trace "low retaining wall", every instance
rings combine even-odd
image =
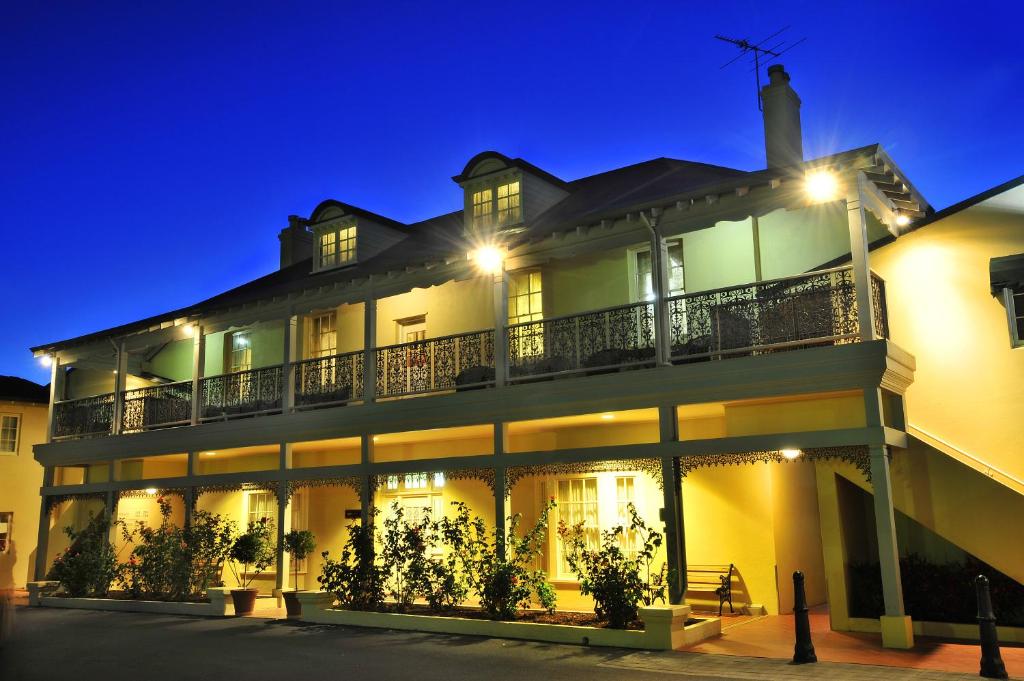
[[[302,605],[302,622],[462,635],[470,635],[569,644],[656,650],[667,650],[684,647],[721,633],[721,624],[718,618],[703,619],[687,625],[691,609],[686,605],[640,608],[640,616],[646,625],[643,631],[625,630],[567,625],[485,620],[455,617],[355,611],[332,608],[334,595],[324,592],[299,592],[298,597]]]
[[[234,611],[229,595],[231,589],[218,587],[207,589],[208,603],[151,601],[102,598],[74,598],[51,595],[57,586],[57,582],[31,582],[27,584],[30,606],[75,609],[82,609],[123,612],[223,617],[233,615]]]
[[[975,642],[979,642],[979,629],[977,624],[953,623],[947,623],[912,620],[912,628],[915,636],[921,636],[945,638]],[[856,618],[850,617],[847,629],[851,631],[865,633],[881,633],[880,620],[869,618]],[[1019,627],[997,626],[997,635],[1000,642],[1007,643],[1024,643],[1024,628]]]

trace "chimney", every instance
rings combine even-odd
[[[800,117],[801,101],[789,83],[790,78],[781,64],[775,64],[768,67],[769,84],[763,87],[761,91],[763,110],[767,168],[775,168],[803,162],[802,136]]]
[[[289,226],[279,233],[280,248],[280,268],[282,269],[313,256],[313,236],[304,219],[299,216],[292,215],[288,217]]]

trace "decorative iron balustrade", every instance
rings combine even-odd
[[[387,397],[491,386],[495,383],[494,360],[494,331],[486,330],[376,348],[377,397]]]
[[[123,393],[122,422],[122,432],[135,432],[190,423],[192,414],[192,380],[159,385],[138,389],[128,390]]]
[[[889,328],[887,314],[887,307],[885,287],[885,282],[880,276],[871,271],[871,300],[873,309],[874,329],[875,334],[878,338],[885,339],[889,339]]]
[[[114,393],[109,393],[59,402],[54,403],[54,439],[67,439],[110,434],[113,420],[114,402]]]
[[[852,268],[842,267],[791,277],[673,297],[668,300],[668,308],[672,358],[678,360],[718,358],[730,355],[753,354],[791,348],[852,342],[859,337],[856,297]]]
[[[653,303],[643,302],[572,315],[507,326],[509,378],[511,382],[555,374],[582,372],[593,373],[652,363],[655,356],[655,320]]]
[[[281,410],[283,382],[283,366],[278,365],[222,375],[202,379],[200,393],[201,419],[206,420],[275,412]]]
[[[294,363],[295,403],[296,408],[347,403],[361,398],[363,390],[363,351],[353,352],[305,360]]]

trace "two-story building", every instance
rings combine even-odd
[[[512,512],[530,522],[550,497],[557,501],[556,519],[583,523],[590,541],[622,521],[629,502],[665,533],[672,601],[719,604],[709,589],[687,588],[688,567],[733,564],[735,605],[757,612],[782,613],[792,608],[791,572],[805,571],[810,602],[845,606],[843,560],[830,544],[842,531],[833,500],[840,476],[867,490],[875,521],[870,537],[883,579],[885,613],[875,625],[891,647],[912,645],[912,623],[903,608],[892,478],[893,455],[909,448],[904,397],[915,381],[915,357],[889,335],[896,308],[873,260],[934,211],[879,144],[804,161],[798,99],[782,66],[773,66],[763,93],[768,168],[750,172],[665,157],[570,181],[497,151],[478,154],[453,179],[463,200],[461,210],[408,225],[337,200],[327,200],[280,231],[280,270],[195,305],[32,350],[53,367],[49,442],[35,449],[46,472],[38,576],[61,545],[61,528],[105,507],[130,520],[153,518],[157,492],[175,499],[175,519],[184,523],[197,508],[219,512],[241,521],[272,516],[280,533],[296,526],[314,531],[321,549],[338,550],[348,524],[398,502],[409,516],[444,514],[457,499],[501,529]],[[553,535],[544,561],[565,605],[583,602]],[[282,589],[290,579],[282,553],[262,588]],[[299,567],[299,587],[315,589],[319,555]]]

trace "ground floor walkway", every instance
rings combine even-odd
[[[839,681],[964,681],[977,678],[977,672],[962,673],[826,662],[796,667],[781,659],[679,652],[641,652],[491,639],[298,624],[263,618],[206,618],[34,608],[17,608],[14,635],[0,651],[0,679],[16,681],[103,679],[110,681],[204,681],[211,678],[243,678],[247,681],[278,680],[301,675],[309,680],[346,677],[388,680],[445,681],[469,680],[508,681],[536,678],[557,681],[586,678],[590,681],[665,681],[674,677],[691,681],[721,681],[725,679],[833,679]],[[1022,666],[1010,665],[1010,673],[1021,679]]]
[[[978,674],[980,652],[977,644],[917,637],[914,650],[898,650],[882,648],[880,635],[831,631],[827,609],[817,609],[810,614],[812,638],[819,661],[887,666],[919,670],[940,670]],[[688,648],[687,652],[738,657],[751,657],[787,660],[792,658],[795,639],[793,615],[724,618],[722,635]],[[1024,646],[1009,647],[1005,643],[1001,649],[1009,673],[1024,676]]]

